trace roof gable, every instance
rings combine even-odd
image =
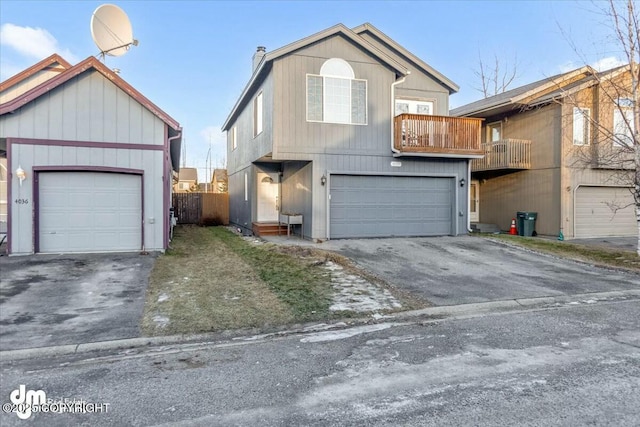
[[[415,64],[421,71],[430,75],[447,87],[450,93],[458,92],[459,86],[432,67],[423,61],[415,55],[403,47],[370,23],[366,23],[353,28],[352,31],[357,34],[369,33],[376,39],[387,46],[390,50],[395,51],[398,55]]]
[[[402,65],[375,46],[342,24],[336,25],[314,34],[289,44],[265,54],[237,101],[222,127],[223,132],[228,130],[231,123],[239,113],[241,108],[246,104],[247,100],[253,93],[270,70],[272,62],[277,59],[290,54],[314,43],[333,36],[339,35],[357,45],[391,69],[398,75],[403,76],[408,74],[408,70]]]
[[[175,131],[181,131],[179,123],[172,118],[129,84],[99,61],[99,60],[92,56],[79,63],[74,66],[68,68],[57,76],[46,81],[15,98],[0,105],[0,115],[2,115],[13,112],[48,92],[54,89],[75,77],[89,70],[95,70],[137,101]]]
[[[180,168],[178,177],[179,181],[197,181],[197,169],[195,168],[181,167],[183,168]]]
[[[451,116],[486,116],[516,109],[526,105],[540,105],[576,92],[596,84],[603,79],[613,78],[628,69],[628,65],[597,73],[593,68],[586,66],[564,73],[553,76],[510,90],[494,96],[479,100],[451,110]]]
[[[63,71],[71,68],[71,64],[59,55],[54,53],[48,57],[26,69],[19,73],[0,83],[0,92],[4,91],[10,88],[41,71],[49,69],[52,70],[58,70]]]

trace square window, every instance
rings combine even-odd
[[[346,79],[344,78],[307,75],[307,121],[346,124],[367,124],[367,80]]]

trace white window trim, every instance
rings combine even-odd
[[[248,176],[246,172],[244,174],[244,201],[248,201]]]
[[[307,73],[305,79],[305,98],[306,118],[307,122],[314,123],[323,123],[347,125],[358,126],[367,126],[369,117],[368,108],[368,81],[365,79],[348,79],[343,76],[323,75],[319,74]],[[309,117],[308,88],[309,76],[319,77],[322,78],[323,104],[323,119],[325,114],[326,89],[325,78],[327,77],[336,79],[340,79],[352,81],[361,81],[365,82],[365,119],[364,123],[342,122],[336,122],[321,120],[310,120]]]
[[[234,126],[231,131],[232,146],[232,150],[235,150],[237,147],[237,128],[238,127]]]
[[[497,121],[495,122],[487,123],[486,130],[486,142],[489,143],[496,142],[501,140],[504,139],[503,134],[503,130],[502,123],[501,121]],[[499,127],[500,137],[497,141],[492,140],[492,134],[491,130],[496,127]]]
[[[423,104],[430,104],[432,111],[429,115],[436,115],[436,98],[428,98],[406,97],[401,96],[395,98],[394,107],[394,115],[395,113],[395,108],[398,102],[407,102],[412,103],[415,105],[422,103]],[[413,113],[409,112],[409,114],[423,114],[421,113]]]
[[[584,107],[574,107],[573,110],[572,141],[574,146],[588,146],[590,143],[590,108]],[[575,134],[576,132],[576,116],[577,112],[581,114],[583,122],[582,139],[583,139],[582,143],[576,143],[577,138]]]
[[[253,122],[254,138],[261,134],[264,129],[264,119],[263,117],[264,113],[263,102],[264,104],[263,93],[261,90],[256,96],[254,100],[254,111]]]
[[[631,139],[631,143],[633,143],[633,134],[634,122],[635,118],[633,114],[633,110],[631,106],[620,105],[624,103],[628,105],[632,105],[632,101],[628,98],[619,98],[614,107],[613,118],[613,126],[612,132],[614,137],[612,141],[612,146],[617,149],[621,148],[625,148],[625,144],[620,142],[619,143],[619,139],[616,127],[616,115],[621,115],[625,118],[620,118],[623,120],[624,132],[625,130],[624,136]],[[628,127],[625,121],[625,119],[630,121],[631,128]],[[625,117],[630,113],[630,117]],[[630,130],[630,135],[626,134]]]

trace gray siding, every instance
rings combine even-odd
[[[273,143],[274,103],[273,75],[269,74],[259,88],[244,107],[235,121],[231,125],[229,129],[236,128],[237,147],[234,151],[232,143],[232,132],[227,132],[227,169],[230,174],[245,168],[254,161],[272,152]],[[263,132],[254,137],[253,121],[254,113],[254,100],[261,91],[263,95]]]
[[[12,204],[11,219],[12,232],[11,237],[13,254],[27,254],[33,252],[33,209],[34,197],[32,183],[33,176],[32,167],[37,166],[100,166],[131,169],[142,169],[144,173],[144,219],[145,249],[150,250],[163,250],[164,246],[163,238],[164,234],[163,223],[163,152],[155,150],[122,150],[98,148],[50,146],[43,145],[12,144],[11,161],[14,168],[20,165],[29,175],[21,187],[17,179],[12,179],[12,200],[20,199],[27,200],[26,204]]]
[[[403,83],[396,87],[396,97],[402,97],[431,99],[435,100],[435,109],[434,114],[438,115],[449,116],[449,89],[433,78],[432,76],[425,73],[414,63],[376,37],[369,33],[365,32],[361,36],[411,71]]]
[[[312,206],[312,197],[314,185],[312,178],[313,167],[311,163],[305,162],[286,162],[283,164],[282,199],[282,212],[299,213],[303,213],[304,231],[304,236],[312,236],[313,213]],[[316,186],[321,187],[319,179]]]
[[[308,159],[307,154],[344,154],[385,155],[390,153],[391,139],[391,85],[395,80],[395,74],[355,46],[341,37],[336,36],[275,61],[272,73],[276,82],[275,91],[277,102],[274,106],[276,120],[274,124],[274,159]],[[323,63],[333,57],[342,58],[350,64],[354,71],[356,78],[367,80],[367,125],[353,125],[307,122],[306,117],[306,74],[318,74]]]
[[[255,207],[254,198],[256,176],[252,165],[229,175],[228,180],[229,203],[230,215],[230,222],[247,230],[251,230],[252,218]],[[245,200],[245,173],[247,177],[247,182],[248,200]]]
[[[511,222],[518,211],[534,211],[538,213],[536,228],[537,233],[547,235],[558,235],[561,225],[560,193],[561,183],[561,107],[555,103],[544,107],[512,115],[506,119],[502,117],[488,117],[483,124],[482,134],[483,142],[487,138],[486,125],[498,121],[502,122],[502,138],[526,139],[531,141],[531,169],[512,173],[500,177],[481,180],[479,189],[480,193],[480,202],[479,206],[480,222],[498,224],[502,230],[508,230]]]
[[[282,209],[304,213],[305,235],[317,239],[328,239],[329,185],[322,186],[319,178],[333,174],[371,174],[417,176],[448,176],[458,181],[467,177],[467,161],[458,159],[403,158],[398,160],[392,156],[392,122],[394,114],[392,99],[392,85],[396,80],[395,72],[383,65],[367,52],[340,36],[333,36],[275,60],[268,78],[262,84],[265,101],[265,113],[271,110],[272,116],[265,115],[265,132],[261,138],[252,139],[253,107],[251,101],[247,103],[231,128],[237,127],[237,150],[232,149],[231,132],[228,132],[228,159],[231,221],[248,228],[255,219],[255,166],[251,169],[252,162],[257,163],[261,157],[272,152],[273,161],[282,162],[281,170],[283,174],[281,189]],[[367,125],[352,125],[306,122],[306,74],[319,74],[322,64],[329,58],[343,58],[353,68],[356,79],[367,79]],[[401,90],[404,96],[436,99],[436,114],[448,115],[448,92],[445,87],[411,67],[413,72]],[[456,186],[454,227],[457,233],[466,233],[467,221],[467,187],[463,190]],[[249,173],[250,201],[244,203],[244,172]],[[401,162],[401,167],[392,167],[391,162]]]
[[[55,71],[48,68],[37,72],[5,90],[0,92],[0,104],[4,103],[16,98],[26,92],[34,88],[40,84],[60,74],[60,71],[64,69],[60,66]]]
[[[165,125],[161,120],[125,92],[109,81],[97,71],[88,71],[68,81],[64,84],[36,99],[12,114],[7,114],[0,118],[0,137],[14,137],[63,140],[114,142],[144,144],[163,144]]]
[[[33,176],[32,168],[38,166],[100,166],[116,168],[139,169],[144,170],[144,205],[145,221],[144,228],[146,250],[164,250],[164,214],[163,197],[165,186],[170,187],[170,178],[164,175],[164,158],[162,150],[149,150],[83,147],[56,145],[56,140],[141,144],[164,146],[166,124],[114,84],[97,72],[85,72],[14,112],[0,117],[0,137],[28,138],[51,141],[50,145],[12,144],[9,169],[14,170],[20,165],[28,174],[28,181],[21,186],[16,178],[10,182],[13,201],[18,198],[28,200],[27,204],[12,204],[11,232],[12,253],[25,254],[33,252],[33,204],[34,196],[30,180]]]

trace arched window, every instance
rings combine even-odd
[[[356,79],[353,69],[345,60],[338,58],[331,58],[324,62],[320,69],[320,75],[307,75],[307,121],[349,124],[367,124],[367,80]]]
[[[325,76],[339,77],[347,79],[354,79],[355,77],[353,70],[349,64],[345,60],[338,58],[332,58],[326,61],[325,61],[320,70],[320,75]]]

